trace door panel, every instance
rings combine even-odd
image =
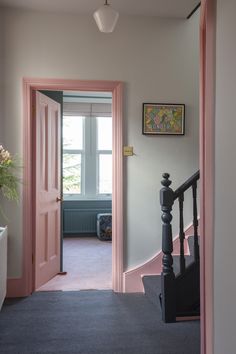
[[[46,214],[41,213],[39,216],[39,236],[40,234],[42,239],[40,243],[38,241],[37,246],[37,257],[39,264],[39,266],[41,269],[48,260],[48,253],[47,249],[48,241],[47,243],[48,233],[48,216],[47,212]]]
[[[61,175],[61,163],[60,159],[61,143],[61,119],[60,104],[39,92],[35,92],[35,154],[36,158],[35,165],[36,169],[35,182],[35,193],[36,197],[35,206],[35,288],[38,288],[57,274],[60,270],[60,204],[57,200],[61,195],[60,185]]]
[[[63,113],[62,115],[63,109],[63,91],[56,91],[40,90],[41,93],[59,103],[61,108],[61,118],[60,122],[62,125],[62,121]],[[61,218],[61,224],[60,229],[61,237],[60,241],[61,245],[60,246],[61,250],[60,251],[61,255],[60,262],[60,270],[62,273],[63,269],[63,232],[62,234],[63,226],[63,218]],[[60,168],[62,168],[63,167],[61,165]],[[61,175],[62,173],[62,169],[61,170]],[[61,183],[61,180],[58,182]],[[59,187],[62,188],[62,185]],[[60,153],[62,154],[62,150]],[[60,137],[59,137],[60,139],[62,138]]]

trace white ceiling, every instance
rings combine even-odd
[[[127,15],[139,15],[152,16],[167,17],[186,18],[192,10],[196,7],[200,0],[109,0],[108,3],[109,3],[122,14]],[[104,0],[0,0],[0,5],[25,9],[29,9],[42,11],[74,13],[83,14],[91,14],[104,3]]]

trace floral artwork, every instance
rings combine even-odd
[[[149,135],[184,135],[184,126],[185,104],[157,104],[143,103],[143,134]]]

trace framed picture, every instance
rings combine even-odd
[[[177,104],[143,103],[143,122],[142,133],[146,135],[184,135],[185,123],[185,104]]]

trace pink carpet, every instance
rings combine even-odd
[[[67,273],[67,275],[58,275],[42,286],[36,291],[54,291],[58,290],[67,291],[76,290],[95,289],[99,290],[106,289],[111,289],[112,285],[112,249],[111,251],[112,243],[109,241],[101,241],[95,237],[82,237],[80,238],[66,238],[63,242],[63,246],[64,256],[63,254],[64,269]]]

